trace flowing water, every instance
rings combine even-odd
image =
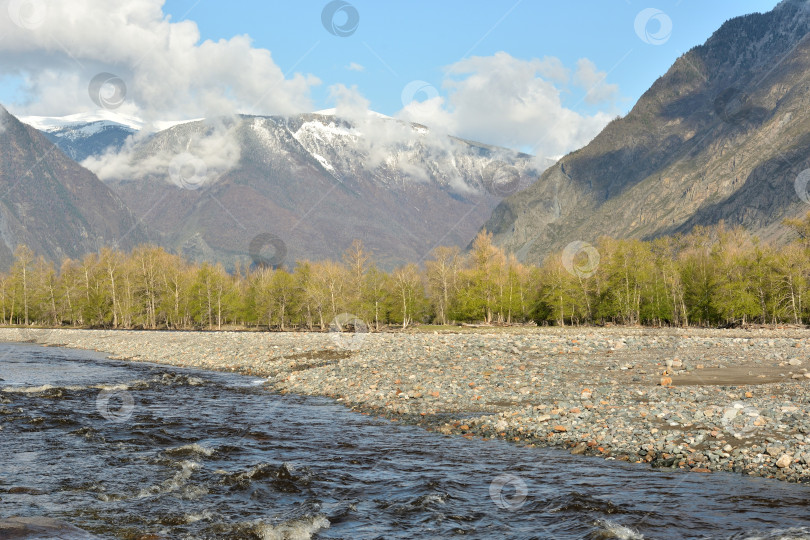
[[[255,378],[109,360],[96,353],[25,345],[1,345],[0,354],[0,519],[12,516],[46,516],[68,522],[102,538],[254,538],[283,539],[332,538],[679,538],[810,538],[810,487],[735,475],[652,471],[648,467],[575,456],[556,450],[523,448],[501,442],[447,437],[352,412],[326,399],[271,394]]]

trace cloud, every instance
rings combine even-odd
[[[365,71],[365,67],[357,63],[353,62],[352,62],[345,68],[351,71],[354,71],[361,72]]]
[[[202,176],[199,180],[203,183],[216,181],[219,175],[235,166],[239,162],[241,151],[235,132],[239,123],[228,117],[219,117],[205,121],[208,125],[203,135],[188,138],[173,136],[169,139],[164,139],[158,144],[152,146],[151,152],[147,154],[142,151],[141,144],[150,136],[144,132],[129,138],[122,149],[97,156],[92,156],[83,161],[82,165],[92,171],[102,180],[117,179],[139,179],[151,176],[158,176],[177,183],[170,173],[178,158],[189,155],[204,165],[205,171],[195,171]]]
[[[443,85],[448,97],[438,96],[420,102],[416,101],[406,104],[397,116],[406,120],[418,122],[465,138],[528,151],[539,156],[557,156],[578,148],[591,140],[615,115],[607,112],[598,112],[592,115],[581,114],[563,106],[561,95],[570,89],[571,73],[557,58],[518,60],[503,51],[487,57],[471,57],[447,67]],[[580,62],[574,76],[574,85],[603,75],[588,63]],[[617,90],[614,85],[607,85],[595,97],[612,96]]]
[[[585,101],[590,104],[597,104],[606,102],[613,103],[618,96],[619,90],[618,85],[614,84],[607,84],[604,82],[607,76],[607,72],[598,71],[595,64],[586,57],[577,61],[577,69],[574,75],[573,80],[574,84],[586,90]]]
[[[342,84],[337,84],[329,87],[329,95],[331,100],[335,102],[335,114],[340,117],[356,120],[364,119],[368,115],[370,102],[362,95],[356,86],[348,87]]]
[[[29,100],[14,107],[17,114],[61,115],[97,109],[88,94],[88,83],[99,72],[109,72],[121,78],[126,86],[126,100],[117,111],[151,120],[208,117],[239,112],[270,114],[288,114],[312,109],[310,89],[321,82],[314,76],[299,74],[285,76],[268,50],[255,48],[247,35],[239,35],[227,40],[201,40],[197,24],[191,21],[172,22],[162,11],[163,0],[130,0],[126,2],[108,2],[100,0],[73,0],[69,2],[15,2],[0,9],[0,52],[3,56],[0,75],[22,77]],[[14,7],[29,4],[41,7],[33,13],[14,14]]]

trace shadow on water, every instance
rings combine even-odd
[[[720,474],[708,475],[654,471],[643,467],[576,456],[549,449],[521,448],[501,442],[447,437],[352,412],[325,399],[268,393],[255,378],[109,360],[90,352],[6,344],[0,367],[0,513],[0,518],[44,516],[77,526],[102,538],[425,538],[462,536],[466,538],[810,538],[810,487],[762,479]]]

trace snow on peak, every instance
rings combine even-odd
[[[114,125],[122,125],[134,131],[140,131],[147,123],[137,117],[118,113],[108,110],[102,109],[97,111],[73,114],[65,116],[23,116],[18,118],[23,122],[32,126],[39,130],[48,132],[70,127],[76,127],[91,123],[97,123],[97,129]],[[158,131],[196,120],[181,120],[177,121],[165,121],[153,122],[150,127]]]
[[[106,110],[100,110],[94,112],[84,113],[80,113],[64,116],[28,116],[20,117],[21,121],[34,127],[42,131],[53,131],[68,127],[73,127],[96,122],[104,122],[105,125],[111,125],[116,124],[125,126],[136,131],[141,129],[143,123],[140,119],[133,117],[119,114]]]

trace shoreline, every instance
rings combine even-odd
[[[687,470],[698,473],[726,471],[796,482],[810,481],[810,332],[799,329],[735,329],[731,330],[569,327],[521,328],[508,332],[416,332],[357,334],[283,332],[194,332],[54,329],[42,330],[0,328],[1,342],[31,341],[43,345],[95,350],[117,360],[142,361],[199,369],[235,372],[267,379],[265,386],[274,392],[329,397],[354,410],[420,426],[447,435],[507,440],[517,444],[562,448],[571,453]]]

